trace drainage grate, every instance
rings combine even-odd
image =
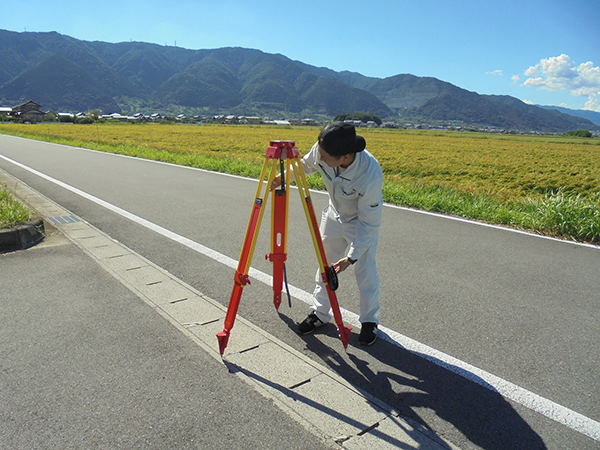
[[[46,219],[53,224],[57,225],[60,224],[64,224],[80,222],[82,220],[76,216],[72,215],[68,215],[66,216],[62,216],[50,217]]]

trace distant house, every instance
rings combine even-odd
[[[114,120],[123,121],[127,121],[127,116],[122,115],[119,113],[111,113],[113,114],[108,114],[100,116],[100,119]]]
[[[56,114],[57,120],[60,122],[73,122],[75,117],[72,113],[60,113],[60,112]]]
[[[263,123],[270,125],[286,126],[290,126],[292,124],[287,120],[269,120],[271,121],[266,121]]]
[[[7,116],[11,115],[13,109],[10,107],[0,107],[0,115]]]
[[[21,118],[24,122],[37,123],[41,121],[45,114],[40,110],[41,106],[31,100],[21,105],[19,105],[13,108],[12,111],[13,116]]]
[[[304,118],[301,123],[302,125],[307,126],[316,126],[317,124],[316,120],[314,119],[308,118]]]
[[[239,116],[238,118],[238,122],[242,124],[260,124],[261,122],[261,117],[255,116]]]
[[[98,118],[105,120],[111,120],[125,122],[139,122],[145,120],[145,116],[141,113],[137,113],[133,116],[129,116],[123,115],[119,113],[111,113],[113,114],[102,115]]]

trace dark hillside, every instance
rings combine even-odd
[[[285,118],[301,118],[314,115],[327,120],[338,114],[365,113],[374,114],[385,120],[401,122],[406,117],[420,121],[434,121],[440,124],[459,122],[480,127],[499,127],[508,129],[562,132],[580,128],[596,130],[600,128],[587,120],[528,105],[512,97],[479,95],[435,78],[401,74],[382,79],[364,76],[358,73],[346,71],[338,72],[322,67],[316,67],[276,54],[236,47],[207,50],[194,50],[136,42],[111,43],[82,41],[56,33],[19,33],[0,30],[0,104],[12,106],[31,99],[42,105],[43,110],[79,112],[100,109],[106,114],[117,112],[171,113],[185,111],[192,114],[274,115]]]

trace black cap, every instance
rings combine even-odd
[[[366,148],[366,140],[361,136],[356,135],[356,131],[354,126],[350,124],[342,122],[334,122],[325,126],[320,133],[318,139],[320,147],[332,156],[342,156],[348,154],[361,152]]]

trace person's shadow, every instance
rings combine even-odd
[[[357,352],[349,351],[347,355],[354,367],[350,364],[334,349],[329,347],[320,340],[319,333],[338,338],[336,325],[330,324],[316,330],[315,334],[303,336],[308,350],[323,360],[327,366],[352,384],[396,409],[400,415],[432,429],[438,428],[426,422],[428,415],[421,413],[428,409],[434,411],[437,416],[457,429],[472,443],[487,450],[519,450],[534,450],[547,448],[542,439],[501,395],[491,386],[481,379],[476,383],[384,339],[378,339],[375,344],[367,348],[368,354],[389,370],[371,370],[369,362],[356,356]],[[280,313],[281,317],[294,332],[298,324]],[[358,345],[357,335],[353,331],[349,346]]]

